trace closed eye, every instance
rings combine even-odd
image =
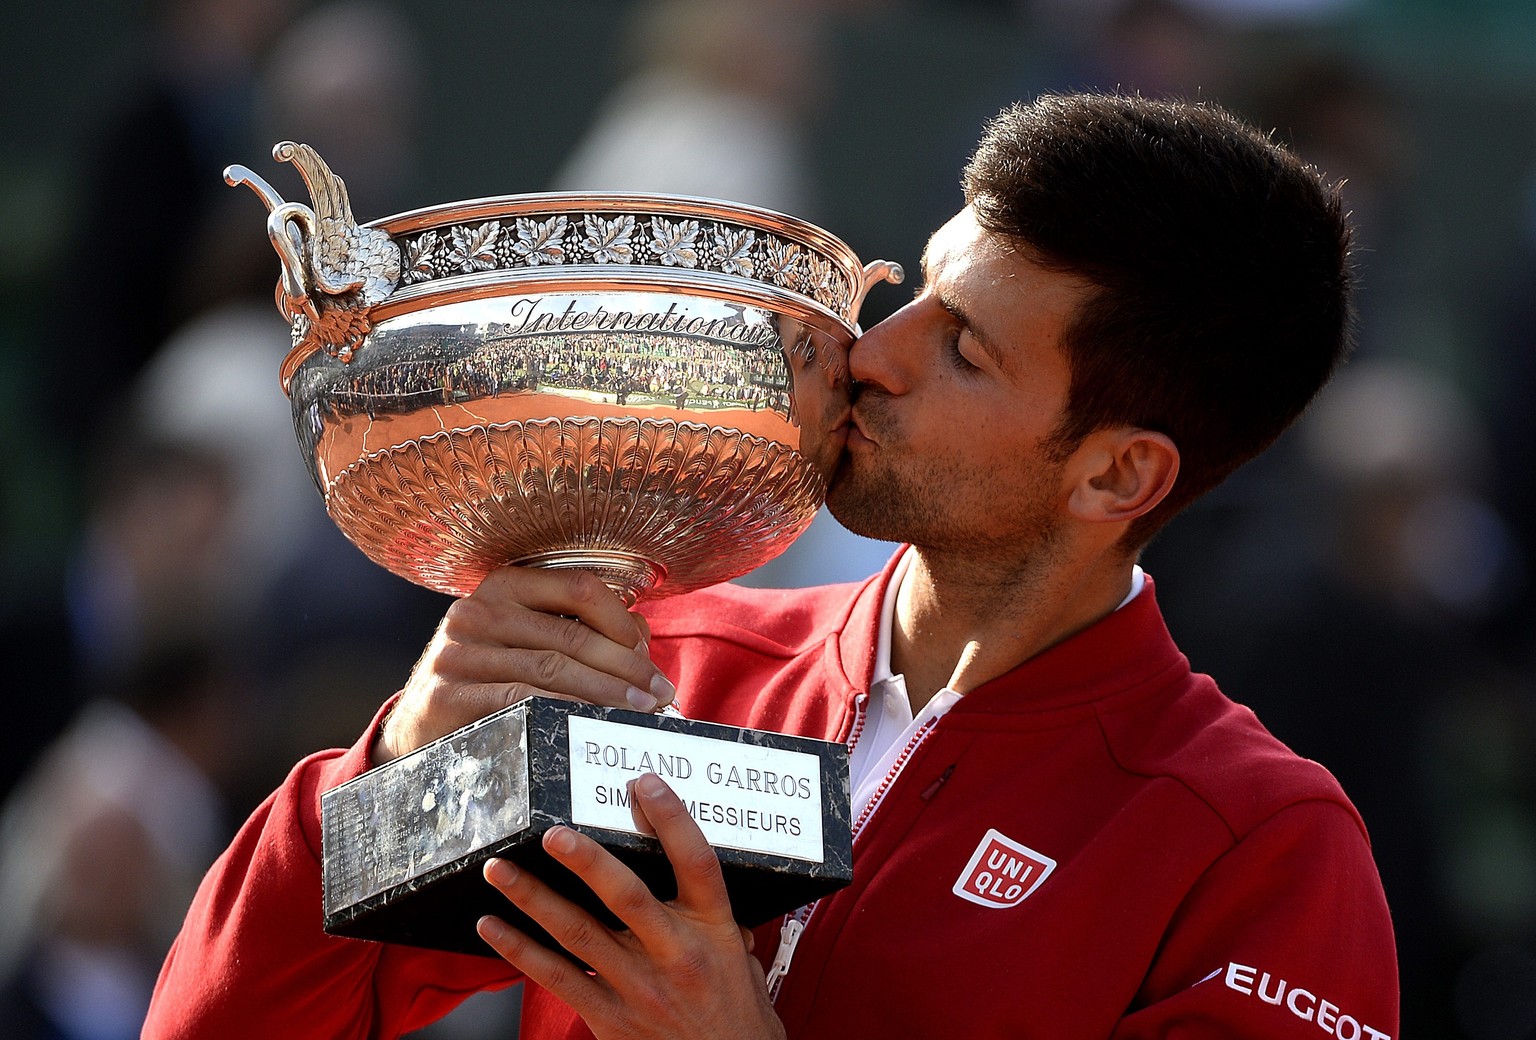
[[[965,372],[972,372],[980,370],[960,350],[960,339],[964,331],[963,327],[957,324],[947,331],[945,338],[944,350],[946,358],[954,369]]]

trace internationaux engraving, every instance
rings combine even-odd
[[[665,311],[609,311],[600,302],[591,309],[578,309],[578,300],[568,298],[564,311],[557,312],[546,308],[547,298],[524,297],[512,303],[507,334],[514,336],[554,331],[649,332],[673,333],[756,347],[768,347],[776,344],[778,336],[774,326],[762,321],[751,323],[743,320],[740,311],[733,316],[735,320],[719,316],[711,318],[680,309],[675,300],[669,302]]]

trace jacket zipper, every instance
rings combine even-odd
[[[773,961],[765,976],[770,1002],[776,1001],[782,983],[789,970],[797,944],[821,900],[817,900],[786,916],[780,932],[780,942]],[[912,736],[894,762],[871,800],[852,827],[852,841],[856,842],[862,830],[882,802],[886,794],[913,754],[932,730],[938,720],[937,716],[926,721]],[[858,700],[859,712],[848,745],[851,751],[862,733],[867,702],[867,694]]]
[[[781,984],[789,969],[798,940],[820,900],[816,900],[785,916],[780,935],[780,941],[774,959],[765,976],[770,1003],[776,1001]]]
[[[851,728],[850,734],[845,743],[850,755],[856,747],[861,737],[866,724],[868,705],[870,697],[868,693],[857,695],[855,702],[856,712],[855,720]]]
[[[879,806],[912,755],[933,729],[938,720],[939,715],[929,719],[912,735],[907,744],[897,757],[872,798],[852,827],[852,840],[856,842],[862,830]]]
[[[775,1001],[781,984],[788,970],[798,939],[820,900],[815,900],[785,916],[781,929],[779,944],[773,961],[769,967],[765,976],[770,1002]],[[865,726],[869,696],[866,692],[855,699],[856,714],[846,745],[850,755],[857,745]]]

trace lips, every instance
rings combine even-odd
[[[889,409],[893,402],[892,396],[876,384],[855,382],[850,387],[850,402],[846,419],[849,445],[879,445],[883,438],[876,435],[891,424]]]
[[[851,450],[875,446],[879,443],[866,432],[866,427],[854,416],[847,426],[846,447]]]
[[[859,441],[870,443],[879,443],[879,438],[873,435],[880,431],[884,418],[879,408],[880,401],[867,393],[850,408],[848,421],[850,442]]]

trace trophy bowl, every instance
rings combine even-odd
[[[225,180],[251,187],[268,207],[268,232],[281,261],[277,307],[292,324],[293,348],[280,368],[300,445],[331,519],[368,557],[401,577],[451,595],[468,595],[492,569],[508,564],[591,569],[627,600],[683,593],[741,575],[781,553],[812,521],[839,455],[849,406],[847,358],[863,296],[876,281],[902,279],[900,266],[879,260],[864,266],[848,246],[814,225],[773,211],[716,200],[644,194],[542,193],[482,199],[419,209],[358,226],[343,184],[310,147],[285,141],[272,154],[298,167],[313,205],[286,201],[249,168],[231,166]]]

